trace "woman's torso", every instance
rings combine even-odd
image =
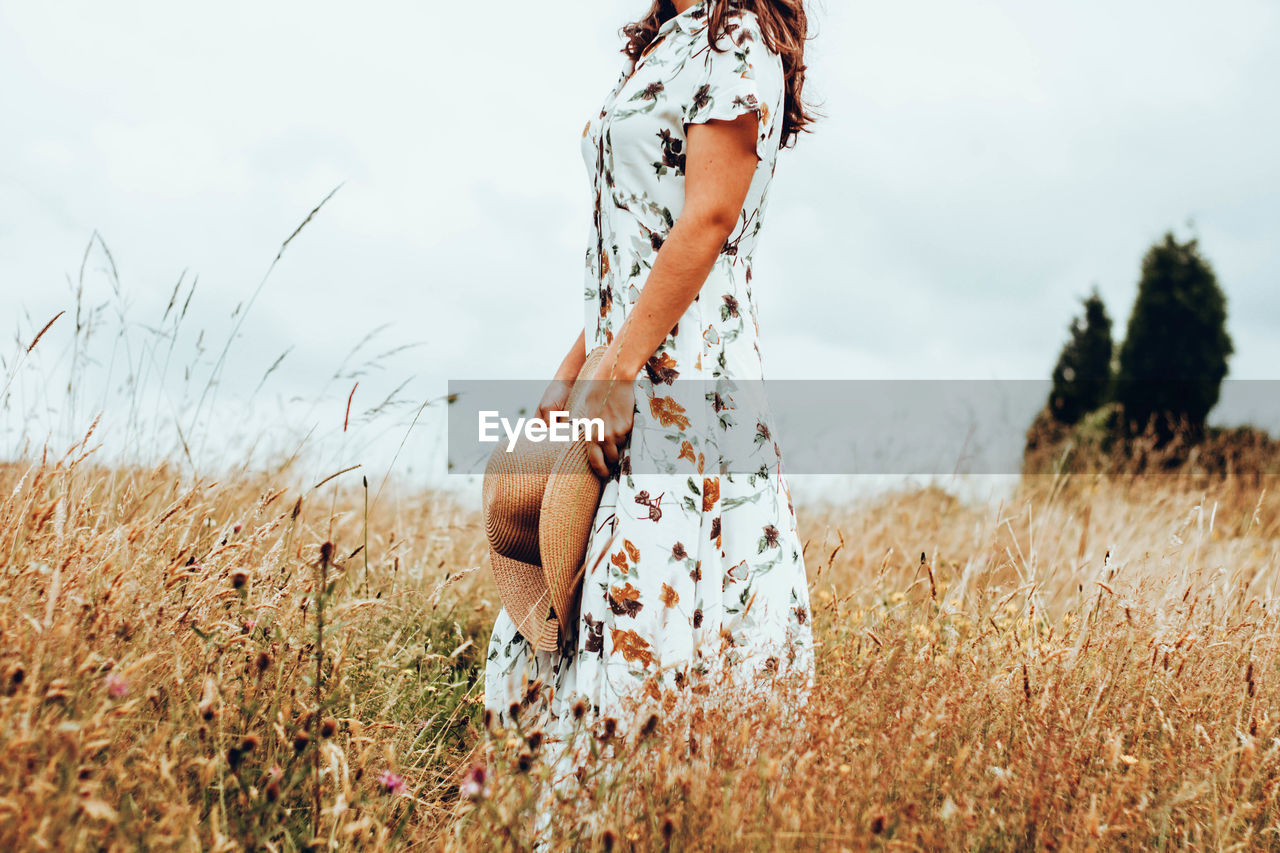
[[[685,378],[706,377],[759,378],[758,319],[752,292],[752,260],[760,235],[779,148],[784,87],[781,59],[766,47],[753,14],[746,12],[733,18],[733,26],[719,44],[728,50],[712,56],[707,36],[709,0],[703,0],[665,23],[637,62],[629,61],[599,113],[584,128],[581,147],[594,195],[594,223],[586,254],[585,287],[587,340],[590,347],[609,343],[640,295],[658,253],[683,209],[687,144],[685,122],[727,117],[758,107],[757,150],[760,159],[737,221],[698,295],[650,363],[649,378],[670,378],[670,370]]]

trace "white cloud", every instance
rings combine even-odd
[[[548,374],[581,324],[581,258],[590,221],[588,186],[578,147],[579,130],[619,73],[616,27],[648,3],[373,3],[230,3],[203,10],[151,0],[113,4],[0,2],[0,116],[0,315],[13,327],[25,309],[35,325],[68,304],[68,285],[94,228],[106,237],[140,316],[158,318],[181,271],[199,273],[195,321],[220,341],[284,238],[326,192],[346,184],[291,248],[244,325],[221,395],[256,381],[281,350],[297,347],[273,381],[273,393],[310,395],[367,330],[390,321],[385,341],[422,340],[367,381],[371,398],[409,374],[434,389],[448,376]],[[756,272],[768,364],[777,375],[1038,378],[1047,375],[1079,297],[1097,281],[1122,331],[1145,247],[1192,217],[1230,298],[1235,376],[1270,377],[1280,360],[1277,228],[1280,224],[1280,114],[1271,88],[1280,75],[1280,12],[1267,0],[1083,2],[1052,8],[1006,0],[839,3],[816,11],[809,80],[828,117],[780,162]],[[93,259],[90,292],[99,301],[110,295]]]

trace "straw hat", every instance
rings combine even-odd
[[[488,460],[483,483],[483,508],[491,564],[501,600],[517,629],[537,651],[554,651],[569,633],[561,627],[576,624],[586,547],[604,484],[588,465],[588,442],[531,442],[522,433],[510,451],[501,443]],[[606,348],[592,350],[576,379],[567,403],[570,418],[580,417],[587,383],[581,380],[593,373]]]

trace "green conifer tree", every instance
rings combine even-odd
[[[1112,323],[1096,287],[1087,299],[1083,300],[1084,316],[1074,318],[1070,327],[1070,336],[1064,347],[1052,374],[1052,388],[1048,403],[1049,411],[1058,422],[1069,425],[1079,422],[1084,416],[1102,405],[1110,388],[1111,362],[1113,352]]]
[[[1150,425],[1163,441],[1185,426],[1194,441],[1202,436],[1207,415],[1218,400],[1233,346],[1226,329],[1226,298],[1209,263],[1201,256],[1196,239],[1181,244],[1170,232],[1145,254],[1138,291],[1119,356],[1114,398],[1123,407],[1124,427],[1128,433],[1142,432]]]

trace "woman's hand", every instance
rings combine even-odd
[[[573,382],[557,378],[548,385],[537,407],[537,417],[550,423],[552,412],[567,412],[567,404]]]
[[[546,422],[550,422],[552,412],[567,411],[570,392],[576,378],[586,360],[585,329],[579,335],[562,361],[551,382],[547,387],[537,407],[537,416]]]
[[[633,427],[635,410],[635,372],[620,370],[616,360],[616,354],[611,347],[603,356],[583,400],[583,411],[579,417],[598,418],[604,422],[603,440],[591,441],[588,451],[588,460],[596,474],[607,479],[616,468],[621,452]]]

